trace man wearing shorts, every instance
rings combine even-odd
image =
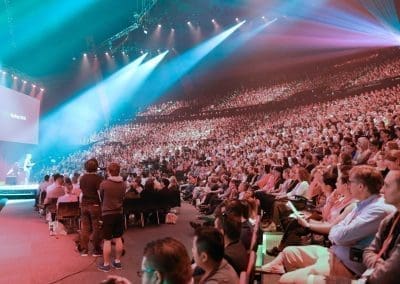
[[[120,166],[116,163],[111,163],[107,168],[107,179],[100,184],[100,195],[102,199],[103,239],[104,237],[103,254],[104,262],[98,266],[99,270],[106,272],[110,271],[112,266],[117,269],[121,269],[122,267],[120,260],[122,254],[123,248],[122,236],[124,227],[123,218],[123,201],[126,190],[126,186],[121,176],[119,175],[120,171]],[[111,263],[111,240],[114,239],[116,250],[116,254],[115,258]]]

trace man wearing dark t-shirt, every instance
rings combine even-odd
[[[96,159],[90,159],[85,164],[86,173],[80,178],[80,187],[82,191],[81,210],[81,229],[80,242],[78,248],[79,251],[82,256],[87,256],[89,250],[88,246],[90,235],[92,232],[93,256],[99,256],[102,254],[101,247],[101,211],[100,200],[98,192],[101,183],[103,179],[98,175],[97,176],[98,163]]]
[[[100,183],[100,195],[102,199],[103,239],[104,237],[103,252],[104,263],[97,266],[99,270],[106,272],[110,271],[111,265],[117,269],[121,269],[122,267],[120,260],[122,254],[123,248],[122,236],[124,227],[123,216],[123,201],[126,190],[126,186],[121,176],[119,175],[120,171],[120,166],[116,163],[111,163],[107,169],[108,178]],[[116,250],[115,260],[110,263],[111,253],[111,240],[114,239]]]

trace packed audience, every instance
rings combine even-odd
[[[243,114],[235,116],[169,122],[131,123],[108,128],[91,137],[92,145],[86,150],[77,152],[41,171],[43,177],[37,204],[49,212],[49,222],[54,223],[57,206],[63,203],[80,203],[82,227],[77,242],[77,250],[82,255],[103,256],[103,262],[97,267],[104,272],[122,268],[124,220],[128,220],[124,206],[129,199],[160,206],[160,200],[170,200],[167,205],[163,204],[164,220],[172,207],[179,206],[181,197],[199,210],[201,222],[194,220],[191,224],[195,229],[192,251],[193,264],[181,242],[171,238],[153,241],[146,246],[139,275],[143,281],[162,283],[221,283],[237,283],[243,275],[259,242],[259,231],[281,231],[283,236],[279,245],[266,252],[276,259],[256,269],[258,273],[281,273],[280,283],[319,283],[360,278],[370,283],[395,283],[398,275],[399,254],[400,164],[400,84],[390,87],[366,92],[349,97],[295,107],[268,113]],[[281,99],[329,80],[332,89],[359,85],[398,75],[400,60],[392,60],[317,80],[279,84],[258,91],[244,91],[215,107],[229,108]],[[155,222],[154,215],[133,211],[134,223]],[[173,107],[168,104],[154,108],[170,113]],[[130,283],[127,279],[111,276],[109,280]],[[111,242],[116,244],[115,257],[111,256]],[[84,165],[84,174],[76,173]]]
[[[398,233],[398,214],[392,204],[398,208],[398,182],[400,166],[400,105],[392,103],[400,101],[400,85],[323,103],[316,103],[273,113],[168,123],[128,124],[109,129],[99,134],[100,141],[84,152],[75,153],[49,170],[69,176],[86,161],[84,175],[76,174],[70,179],[58,174],[53,175],[53,183],[46,177],[40,188],[46,193],[45,205],[55,198],[60,202],[75,202],[80,195],[82,230],[76,247],[83,257],[89,253],[88,235],[92,234],[92,255],[103,255],[104,261],[98,268],[104,271],[121,268],[123,199],[131,193],[144,199],[155,202],[161,195],[154,192],[180,192],[184,198],[193,203],[203,216],[204,222],[191,224],[196,228],[193,251],[194,263],[190,269],[196,282],[201,283],[230,279],[232,283],[238,281],[240,272],[245,270],[249,251],[254,250],[252,240],[257,224],[257,215],[262,214],[261,228],[266,231],[280,231],[284,233],[281,244],[267,253],[277,256],[273,261],[259,268],[260,272],[282,274],[281,283],[291,283],[324,277],[364,278],[371,279],[393,279],[398,258],[394,241],[383,246],[386,236]],[[100,201],[98,193],[107,188],[104,182],[121,182],[121,194],[116,202]],[[95,229],[100,217],[117,223],[116,232],[109,232],[101,248],[100,228]],[[118,247],[114,261],[110,256],[110,243],[114,237]],[[376,239],[367,249],[382,221],[388,229],[379,231],[380,239]],[[107,180],[95,174],[100,167],[107,167]],[[115,210],[116,219],[107,217],[107,210]],[[366,267],[375,267],[370,275],[364,274]],[[295,207],[294,214],[287,206],[288,200]],[[114,163],[118,164],[118,172],[109,168]],[[142,274],[150,273],[145,262]],[[384,201],[380,195],[382,187],[385,195]],[[158,268],[162,277],[164,268]],[[322,262],[333,258],[331,263]],[[363,252],[366,257],[362,263]],[[373,257],[380,261],[374,262]]]
[[[338,66],[325,72],[314,75],[310,78],[299,79],[289,82],[276,83],[271,86],[267,86],[250,90],[237,90],[230,95],[214,102],[212,105],[208,105],[203,108],[205,110],[218,110],[241,107],[263,104],[274,101],[278,101],[286,99],[292,96],[305,91],[311,91],[314,89],[323,89],[329,91],[334,91],[369,84],[388,78],[395,77],[400,75],[400,59],[396,58],[390,58],[384,61],[375,62],[369,63],[369,57],[361,61],[361,65],[356,67]],[[347,64],[360,64],[360,62],[351,62]]]
[[[144,111],[140,111],[137,115],[138,116],[145,116],[164,115],[168,115],[172,113],[178,109],[188,106],[188,102],[184,101],[169,101],[163,103],[155,104],[148,106]]]

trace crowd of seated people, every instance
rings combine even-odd
[[[256,202],[271,225],[289,236],[293,230],[310,232],[322,235],[323,241],[317,245],[317,255],[324,260],[335,257],[335,274],[350,278],[361,277],[366,267],[359,261],[363,249],[370,244],[382,220],[395,209],[385,205],[378,195],[383,184],[382,177],[389,177],[388,172],[400,170],[400,104],[400,85],[396,86],[322,103],[313,103],[268,114],[255,114],[200,120],[157,123],[129,124],[111,128],[99,134],[99,140],[110,139],[121,143],[96,143],[88,150],[74,154],[54,166],[51,170],[63,173],[79,168],[87,158],[96,157],[103,165],[113,161],[120,163],[132,182],[132,189],[142,195],[146,192],[154,192],[155,187],[177,190],[178,183],[188,179],[183,193],[196,204],[200,211],[214,216],[213,220],[220,218],[221,207],[227,201],[247,201],[250,209]],[[320,263],[311,262],[305,265],[302,261],[288,264],[288,259],[300,255],[315,254],[315,246],[291,247],[291,238],[287,237],[273,253],[278,255],[275,264],[263,267],[263,271],[285,273],[282,280],[289,282],[312,274],[328,276],[332,271],[315,269]],[[249,228],[253,230],[248,213],[234,214],[235,218],[217,226],[228,231],[235,227],[238,219],[243,223],[249,221]],[[223,266],[230,271],[218,256],[210,256],[213,262],[197,265],[207,273],[202,276],[205,284],[211,268],[215,269]],[[297,209],[311,210],[316,214],[293,216],[286,205],[290,200]],[[357,238],[348,240],[346,230],[352,219],[357,226],[351,227]],[[366,231],[356,217],[369,221]],[[393,255],[385,251],[379,255],[384,261]],[[221,239],[236,241],[235,233]],[[179,176],[178,181],[162,179],[173,175]],[[375,204],[379,214],[367,208]],[[352,260],[347,259],[350,249],[354,254]],[[332,245],[333,253],[322,247]],[[52,188],[57,189],[61,185],[57,182]],[[382,247],[378,239],[374,246]],[[361,245],[354,248],[348,243]],[[295,240],[297,244],[306,244],[301,241]],[[246,251],[251,246],[244,244]],[[330,266],[323,263],[324,269]],[[376,252],[377,248],[368,248]]]
[[[155,104],[151,105],[148,107],[143,111],[138,113],[137,116],[147,116],[164,115],[168,115],[174,112],[175,110],[188,106],[188,103],[185,101],[169,101],[163,103]]]
[[[85,166],[85,173],[81,174],[77,172],[71,174],[72,179],[67,175],[62,175],[57,173],[50,176],[46,175],[39,186],[37,201],[36,207],[43,209],[41,214],[50,213],[47,221],[52,222],[56,221],[56,215],[59,203],[79,203],[81,210],[81,224],[85,225],[85,222],[93,222],[96,218],[100,220],[100,209],[101,201],[98,195],[98,189],[96,189],[103,179],[103,174],[98,169],[98,165],[96,161],[96,165],[90,168],[90,173]],[[180,206],[180,193],[177,180],[173,175],[169,177],[165,175],[155,176],[145,173],[141,176],[123,174],[125,188],[124,201],[134,200],[135,204],[144,205],[142,204],[154,205],[158,211],[161,221],[172,208]],[[135,214],[130,217],[138,218],[140,214],[146,208],[140,206],[139,211],[131,211],[126,214]],[[93,228],[86,235],[100,235],[100,230],[92,230],[98,227],[91,224],[87,226]],[[84,246],[82,250],[87,251],[87,241],[83,240]],[[101,250],[98,245],[95,249],[96,253]],[[54,235],[53,229],[49,234]]]
[[[235,167],[236,175],[241,178],[243,167],[250,160],[258,157],[257,166],[263,166],[263,160],[291,160],[297,162],[302,151],[311,147],[323,152],[332,144],[331,148],[336,151],[340,150],[336,144],[341,140],[346,143],[350,131],[367,132],[370,136],[375,127],[379,131],[384,128],[397,106],[389,103],[396,100],[398,86],[390,89],[377,90],[354,97],[323,103],[314,104],[266,115],[258,114],[251,116],[238,116],[212,119],[166,123],[130,124],[115,127],[101,133],[104,138],[113,137],[121,143],[97,143],[88,150],[76,153],[55,164],[49,169],[42,171],[43,176],[47,171],[56,172],[70,172],[80,167],[83,162],[92,156],[97,156],[101,164],[116,158],[126,172],[135,172],[140,173],[144,167],[143,161],[150,161],[153,170],[163,169],[174,173],[179,166],[182,173],[190,170],[198,176],[203,175],[213,167],[220,163],[219,171]],[[351,112],[346,112],[344,107],[357,101],[357,107]],[[344,147],[349,151],[353,151],[355,145],[350,143]],[[374,137],[369,143],[381,142]],[[369,109],[370,99],[373,103]]]
[[[369,84],[388,78],[394,77],[400,75],[400,60],[397,58],[388,58],[384,60],[379,59],[375,62],[373,61],[374,57],[369,56],[358,61],[354,67],[354,62],[321,71],[317,74],[313,74],[305,78],[296,79],[287,83],[287,79],[282,82],[273,83],[268,86],[260,87],[253,89],[236,90],[228,96],[218,99],[211,104],[204,107],[203,110],[218,110],[264,104],[273,101],[278,101],[286,99],[298,93],[309,90],[318,89],[324,89],[334,91]],[[352,65],[349,68],[348,64]]]

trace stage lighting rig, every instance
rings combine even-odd
[[[114,52],[120,48],[121,46],[120,42],[122,41],[123,43],[127,40],[130,33],[135,30],[139,28],[143,23],[145,18],[153,7],[157,2],[157,0],[142,0],[138,2],[137,8],[138,9],[133,16],[132,23],[127,27],[121,31],[114,35],[109,38],[100,45],[107,48],[112,52]],[[144,26],[143,31],[146,35],[148,31]]]

